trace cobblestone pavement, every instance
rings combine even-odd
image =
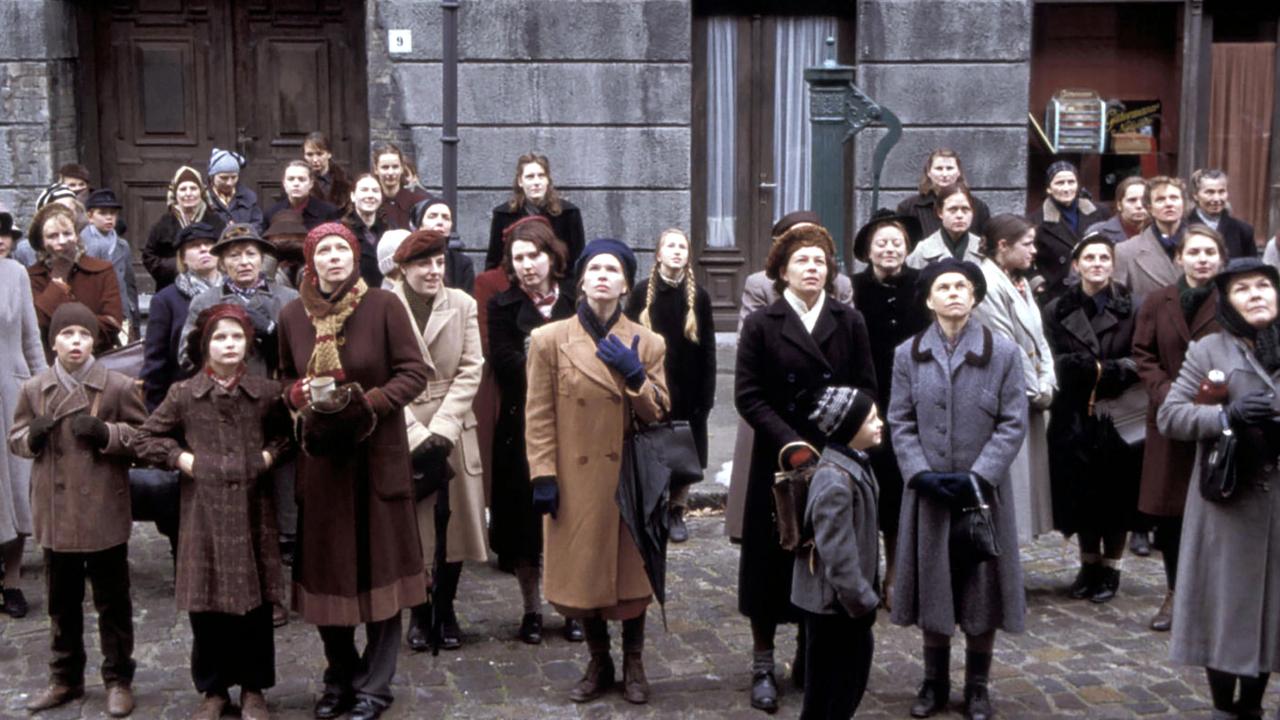
[[[667,632],[654,608],[650,614],[646,664],[653,690],[649,706],[630,706],[616,693],[590,705],[574,706],[565,693],[581,674],[584,648],[561,640],[558,623],[548,617],[548,641],[536,648],[514,640],[520,612],[516,580],[488,566],[467,566],[461,584],[459,606],[467,642],[463,650],[434,657],[402,651],[390,718],[764,718],[747,705],[750,635],[747,623],[736,611],[737,549],[722,538],[722,518],[713,515],[691,519],[692,541],[671,548]],[[1202,670],[1171,668],[1166,659],[1168,636],[1149,632],[1144,625],[1164,594],[1159,559],[1126,558],[1120,596],[1104,607],[1067,599],[1062,592],[1074,573],[1074,553],[1059,535],[1043,538],[1024,552],[1029,600],[1028,632],[1018,636],[999,636],[992,694],[1004,718],[1208,718],[1206,691]],[[189,632],[186,620],[173,606],[171,570],[166,543],[148,526],[136,525],[131,554],[139,669],[135,685],[139,718],[185,718],[199,704],[188,674]],[[0,715],[24,718],[23,704],[46,680],[48,629],[39,555],[29,550],[24,582],[33,610],[25,620],[0,618]],[[918,633],[890,625],[882,614],[877,625],[875,664],[859,718],[904,718],[921,674]],[[277,632],[278,685],[267,694],[277,718],[308,718],[322,668],[321,645],[313,628],[295,620]],[[41,716],[55,719],[104,717],[101,681],[91,675],[86,699]],[[785,681],[780,717],[797,717],[801,698]],[[791,660],[794,632],[780,631],[779,663]],[[956,647],[952,680],[961,684],[962,640]],[[97,668],[96,634],[89,630],[89,668]],[[1280,701],[1273,690],[1265,704],[1273,709]]]

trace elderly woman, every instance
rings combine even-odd
[[[306,263],[298,299],[286,306],[279,315],[280,360],[287,404],[302,415],[302,454],[298,461],[298,548],[294,566],[293,608],[318,627],[327,662],[324,691],[313,711],[317,718],[334,718],[349,710],[353,719],[374,720],[389,706],[399,641],[401,610],[425,603],[427,580],[419,542],[403,410],[426,389],[428,371],[410,314],[392,293],[367,286],[356,271],[359,242],[341,223],[324,223],[309,232],[304,248]],[[364,624],[368,642],[362,656],[356,652],[354,637],[357,624]]]
[[[1095,401],[1116,400],[1138,384],[1137,365],[1131,356],[1136,310],[1129,289],[1111,282],[1114,269],[1114,245],[1108,236],[1098,233],[1086,236],[1073,251],[1073,269],[1080,279],[1045,307],[1045,330],[1052,350],[1059,389],[1053,401],[1048,433],[1054,524],[1067,536],[1078,533],[1081,566],[1069,596],[1102,604],[1112,599],[1118,590],[1126,533],[1134,519],[1142,448],[1126,444],[1111,421],[1095,407]]]
[[[541,518],[533,509],[525,439],[525,420],[527,385],[527,352],[532,332],[543,325],[574,316],[575,301],[572,286],[563,284],[567,252],[544,217],[531,216],[509,226],[504,265],[513,285],[488,301],[488,361],[499,389],[500,405],[492,438],[492,477],[490,541],[502,564],[513,567],[520,587],[524,611],[518,636],[526,643],[537,644],[542,641],[541,583],[543,535]],[[566,637],[583,640],[580,621],[566,619]]]
[[[155,282],[155,290],[159,291],[173,283],[179,272],[177,267],[178,235],[181,230],[192,223],[205,222],[219,235],[225,226],[223,218],[208,208],[205,199],[206,190],[202,176],[194,167],[182,166],[176,172],[168,188],[167,199],[167,212],[153,225],[141,254],[143,264]]]
[[[1174,440],[1198,442],[1198,463],[1228,426],[1236,434],[1235,491],[1224,502],[1209,501],[1196,492],[1188,493],[1179,562],[1179,590],[1175,596],[1171,650],[1172,662],[1206,668],[1216,719],[1262,717],[1261,701],[1271,672],[1280,670],[1280,520],[1280,467],[1276,453],[1280,445],[1276,392],[1280,379],[1280,325],[1277,321],[1278,271],[1255,258],[1235,258],[1215,279],[1219,295],[1218,320],[1223,330],[1191,343],[1184,362],[1157,414],[1158,429]]]
[[[1155,544],[1162,554],[1168,593],[1149,626],[1155,631],[1168,631],[1171,627],[1183,514],[1196,451],[1195,443],[1172,440],[1159,431],[1156,424],[1157,413],[1179,372],[1190,343],[1222,330],[1216,318],[1219,296],[1214,279],[1227,260],[1227,249],[1221,235],[1205,226],[1197,225],[1191,227],[1178,243],[1175,258],[1184,276],[1175,284],[1149,295],[1139,308],[1133,338],[1133,354],[1139,376],[1147,390],[1149,400],[1138,508],[1142,513],[1155,519]]]
[[[213,147],[206,175],[209,186],[204,198],[209,210],[217,215],[228,225],[234,222],[251,224],[261,232],[265,229],[263,222],[263,213],[255,192],[240,182],[240,174],[247,162],[243,156],[232,151]]]
[[[453,606],[464,561],[483,562],[488,558],[485,522],[485,503],[480,454],[472,405],[481,378],[483,363],[475,300],[462,291],[443,286],[447,236],[431,230],[417,230],[407,237],[393,255],[403,279],[392,290],[409,312],[428,373],[427,389],[405,408],[410,447],[419,466],[439,468],[447,462],[455,474],[448,491],[449,516],[443,564],[434,565],[436,614],[440,627],[440,644],[448,650],[461,647],[461,633]],[[417,498],[417,520],[423,555],[429,564],[437,556],[435,518],[437,495]],[[425,605],[414,608],[407,637],[411,650],[427,650],[431,608]]]
[[[867,324],[878,392],[876,399],[877,406],[887,410],[890,400],[894,351],[897,346],[927,326],[930,320],[928,311],[917,299],[916,284],[919,271],[906,265],[905,260],[914,242],[919,241],[919,227],[915,217],[881,209],[855,235],[853,251],[856,258],[868,264],[868,268],[852,277],[855,296]],[[895,565],[897,533],[903,488],[903,482],[889,433],[885,432],[881,443],[867,450],[878,487],[878,524],[884,540],[886,569],[881,596],[886,607],[891,608]]]
[[[1081,193],[1078,169],[1069,161],[1056,161],[1046,170],[1045,187],[1048,195],[1040,209],[1030,218],[1036,229],[1035,242],[1039,257],[1038,268],[1045,283],[1037,290],[1045,304],[1066,291],[1072,262],[1072,251],[1090,226],[1107,219],[1108,213]]]
[[[967,187],[968,183],[965,177],[960,157],[955,151],[947,148],[939,148],[932,151],[927,158],[918,187],[918,194],[903,200],[897,207],[897,215],[913,217],[921,229],[921,236],[933,235],[941,226],[941,215],[937,210],[937,202],[942,192],[958,185]],[[988,205],[976,198],[971,198],[974,215],[972,226],[980,231],[990,216]]]
[[[965,185],[957,183],[937,193],[935,208],[941,226],[918,243],[907,257],[906,263],[909,267],[920,269],[929,264],[947,257],[978,263],[983,259],[980,253],[981,237],[973,231],[982,229],[975,225],[975,206],[973,197]]]
[[[660,336],[622,316],[622,296],[634,286],[636,256],[621,241],[594,239],[583,251],[575,268],[582,294],[576,316],[533,329],[528,356],[528,395],[526,407],[526,443],[535,510],[550,516],[544,521],[546,597],[562,615],[582,619],[590,658],[584,676],[569,694],[574,703],[592,701],[615,683],[607,620],[623,621],[623,697],[631,703],[646,703],[650,692],[642,664],[645,612],[653,594],[638,547],[622,519],[616,498],[625,440],[633,421],[654,422],[664,417],[668,402],[663,369],[664,343]]]
[[[550,221],[557,237],[566,245],[569,265],[574,266],[583,248],[585,236],[581,214],[577,206],[560,196],[552,180],[549,160],[542,154],[526,153],[516,159],[511,198],[493,209],[489,243],[485,264],[485,270],[498,266],[501,260],[503,231],[521,217],[529,215],[542,215]]]
[[[747,318],[740,336],[735,377],[735,404],[740,415],[754,431],[744,515],[739,572],[739,611],[750,619],[753,641],[751,705],[769,713],[777,710],[777,687],[774,666],[774,638],[778,623],[798,622],[798,612],[789,600],[793,555],[779,546],[773,514],[772,485],[783,448],[799,441],[820,448],[825,437],[807,414],[823,388],[834,385],[855,387],[874,394],[876,383],[866,324],[860,312],[834,300],[835,254],[832,239],[824,228],[806,223],[786,231],[772,247],[765,268],[780,298]],[[817,461],[814,453],[803,449],[784,458],[790,466]],[[793,664],[793,680],[802,685],[803,669]],[[803,642],[798,642],[797,659],[803,658]]]
[[[899,526],[898,561],[892,622],[921,628],[924,644],[924,678],[910,715],[927,718],[947,708],[949,697],[950,638],[958,624],[966,637],[965,715],[973,720],[986,720],[994,715],[987,688],[996,631],[1021,632],[1024,628],[1025,601],[1009,470],[1026,435],[1027,398],[1024,389],[1021,351],[1013,342],[972,319],[972,310],[985,296],[985,278],[977,266],[948,257],[922,271],[918,285],[935,322],[896,349],[889,419],[902,476],[908,478]],[[982,501],[990,505],[1000,553],[996,558],[977,562],[951,543],[950,533],[955,514]]]

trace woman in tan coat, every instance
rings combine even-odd
[[[479,386],[483,365],[476,302],[462,290],[444,287],[447,236],[433,230],[418,230],[408,236],[393,255],[403,279],[396,283],[393,291],[409,311],[428,374],[427,388],[404,409],[410,448],[416,458],[447,460],[454,473],[448,492],[450,516],[447,526],[445,563],[433,569],[442,647],[452,650],[461,646],[461,635],[453,605],[463,561],[485,562],[487,558],[484,493],[481,460],[472,403]],[[435,556],[435,493],[417,501],[417,517],[423,557],[430,568]],[[429,607],[421,604],[413,609],[406,641],[414,651],[426,651]]]
[[[606,620],[623,620],[624,697],[632,703],[647,703],[648,689],[641,660],[645,610],[653,594],[636,543],[623,522],[615,499],[625,437],[631,425],[631,412],[642,423],[662,418],[668,405],[663,366],[665,344],[660,336],[621,316],[621,296],[633,286],[636,263],[631,249],[617,240],[597,239],[587,245],[575,268],[582,295],[575,317],[544,325],[532,332],[528,363],[528,395],[526,407],[526,441],[535,510],[550,515],[544,521],[546,597],[563,616],[583,619],[590,660],[583,678],[569,694],[575,703],[593,700],[615,683]]]

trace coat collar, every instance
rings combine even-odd
[[[452,288],[442,287],[433,302],[431,314],[425,329],[418,333],[416,323],[412,323],[423,359],[433,373],[437,372],[430,350],[431,345],[442,330],[459,310],[451,302]],[[412,316],[406,296],[403,282],[397,282],[392,291],[410,314]]]
[[[108,378],[108,368],[101,362],[95,362],[82,382],[79,390],[65,396],[55,409],[49,405],[61,387],[54,369],[50,366],[41,376],[40,389],[43,410],[40,414],[50,414],[56,420],[81,412],[89,407],[88,390],[100,394],[105,390]]]
[[[822,350],[823,345],[835,331],[845,311],[843,304],[834,300],[831,295],[827,294],[823,307],[812,333],[807,331],[799,317],[786,299],[781,296],[765,310],[767,315],[782,323],[781,336],[820,363],[822,367],[831,370],[830,364]]]
[[[962,331],[958,346],[952,356],[952,370],[958,369],[960,365],[966,363],[979,368],[984,367],[989,363],[992,356],[992,331],[971,315]],[[925,363],[937,358],[942,365],[948,357],[940,328],[936,320],[916,335],[912,341],[912,359],[918,363]],[[961,362],[953,362],[956,357],[962,358]]]
[[[1136,251],[1134,258],[1134,264],[1152,279],[1162,286],[1176,281],[1178,273],[1176,266],[1166,253],[1163,246],[1155,236],[1151,224],[1138,235],[1128,242],[1134,242]]]
[[[1042,216],[1045,223],[1052,223],[1056,224],[1062,222],[1061,212],[1056,204],[1052,199],[1047,197],[1044,201],[1042,207]],[[1088,199],[1080,196],[1077,203],[1078,212],[1081,218],[1097,213],[1097,206]]]
[[[1092,302],[1078,285],[1072,285],[1057,301],[1053,310],[1055,319],[1069,332],[1085,345],[1097,356],[1101,352],[1099,336],[1107,332],[1133,314],[1133,305],[1131,296],[1128,290],[1122,286],[1113,283],[1111,287],[1112,298],[1095,326],[1094,321],[1089,318],[1084,303]]]
[[[210,394],[217,384],[202,368],[187,381],[189,390],[193,398],[202,398]],[[243,391],[247,396],[255,400],[262,396],[264,389],[260,384],[261,378],[245,373],[236,384],[236,389]]]
[[[534,329],[554,320],[558,320],[573,316],[575,307],[571,288],[562,284],[559,289],[559,294],[552,310],[550,319],[544,318],[534,305],[531,298],[516,284],[495,296],[494,303],[501,307],[517,305],[516,325],[526,336]]]
[[[1259,377],[1274,394],[1278,389],[1277,382],[1262,366],[1245,341],[1239,337],[1223,331],[1222,334],[1243,358],[1243,362],[1247,369]]]
[[[869,470],[869,466],[854,457],[853,453],[856,453],[863,458],[867,458],[866,454],[859,451],[826,446],[821,453],[821,459],[835,465],[853,478],[865,478],[874,484],[874,476]]]
[[[921,241],[914,252],[918,252],[927,263],[935,261],[942,258],[951,256],[951,252],[942,237],[942,230],[939,229]],[[967,235],[967,246],[963,260],[980,263],[982,259],[981,250],[981,239],[975,234],[970,231]]]
[[[621,378],[614,375],[609,369],[596,355],[597,345],[575,316],[564,321],[568,323],[568,337],[559,346],[561,351],[575,368],[585,376],[618,397],[623,397]],[[632,322],[624,315],[620,315],[610,332],[629,346],[631,338],[638,332],[638,326]]]

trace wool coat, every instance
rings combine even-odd
[[[181,453],[190,452],[194,455],[193,475],[180,474],[180,533],[178,539],[175,586],[177,609],[188,612],[214,612],[243,615],[265,603],[283,600],[283,582],[273,484],[261,451],[270,452],[274,466],[290,451],[290,424],[277,381],[245,373],[230,392],[225,391],[203,370],[191,378],[172,385],[163,403],[148,417],[135,440],[139,457],[157,466],[177,472]]]
[[[1223,236],[1229,258],[1246,257],[1258,257],[1258,251],[1253,226],[1246,222],[1231,215],[1228,210],[1224,210],[1218,219],[1217,230]],[[1188,224],[1209,224],[1200,214],[1197,208],[1190,213],[1187,220]]]
[[[425,191],[419,188],[410,188],[402,186],[395,196],[389,198],[384,195],[383,202],[379,210],[379,214],[388,229],[396,229],[411,230],[412,210],[415,205],[429,197]]]
[[[113,230],[109,235],[102,235],[91,225],[86,225],[78,235],[87,255],[111,262],[115,271],[125,317],[130,324],[133,336],[138,336],[140,332],[139,324],[140,316],[136,275],[134,271],[132,249],[128,240]]]
[[[942,236],[942,231],[938,230],[920,241],[906,258],[905,263],[910,268],[921,269],[929,264],[953,255]],[[981,243],[981,238],[972,232],[968,232],[967,246],[962,259],[979,265],[983,260],[983,256],[980,251]]]
[[[1111,442],[1100,446],[1093,422],[1089,419],[1091,394],[1100,400],[1117,398],[1140,381],[1136,369],[1124,360],[1131,358],[1137,310],[1127,289],[1114,283],[1106,290],[1111,296],[1104,310],[1093,313],[1094,299],[1086,295],[1079,284],[1072,285],[1045,307],[1045,332],[1053,352],[1059,388],[1053,399],[1048,435],[1054,527],[1068,536],[1081,530],[1108,532],[1129,529],[1133,523],[1143,452],[1141,447],[1119,447]]]
[[[144,341],[144,361],[141,373],[145,402],[149,411],[160,405],[172,383],[190,376],[192,371],[184,369],[179,357],[182,334],[188,315],[191,298],[175,283],[155,294],[150,302],[148,321]]]
[[[159,291],[173,283],[178,273],[176,257],[178,250],[177,238],[182,226],[172,210],[166,212],[152,227],[141,254],[143,265],[154,280],[155,292]],[[199,221],[209,225],[219,237],[227,224],[224,219],[215,212],[207,208]]]
[[[1222,330],[1217,321],[1218,290],[1214,287],[1188,323],[1180,303],[1179,286],[1173,285],[1148,296],[1138,311],[1133,337],[1132,354],[1140,378],[1148,392],[1148,407],[1138,507],[1142,513],[1159,517],[1181,517],[1185,508],[1188,485],[1194,465],[1196,447],[1194,443],[1170,439],[1157,428],[1157,414],[1181,368],[1190,342]]]
[[[0,336],[7,340],[0,350],[0,430],[7,439],[12,425],[22,385],[33,375],[44,370],[47,366],[26,271],[17,261],[0,258]],[[9,450],[7,441],[0,449],[0,544],[8,543],[20,535],[31,535],[33,531],[30,498],[31,460]]]
[[[1036,227],[1035,243],[1037,251],[1036,258],[1036,267],[1044,282],[1039,291],[1041,303],[1047,303],[1064,292],[1069,284],[1068,280],[1072,269],[1072,251],[1089,227],[1108,218],[1109,214],[1106,210],[1085,197],[1079,197],[1077,203],[1079,233],[1073,229],[1063,217],[1059,207],[1050,197],[1044,200],[1041,208],[1028,218]]]
[[[354,210],[347,213],[342,219],[342,223],[349,228],[358,240],[360,248],[358,263],[359,273],[369,287],[383,287],[383,274],[379,266],[377,251],[377,245],[384,233],[389,229],[385,219],[381,214],[377,214],[372,225],[367,225]]]
[[[1132,293],[1137,304],[1142,305],[1146,296],[1176,283],[1183,273],[1176,265],[1154,234],[1154,224],[1150,224],[1139,234],[1117,245],[1115,251],[1113,282],[1126,286]]]
[[[8,439],[10,452],[33,460],[31,479],[31,500],[35,540],[45,549],[57,552],[97,552],[128,542],[132,524],[128,471],[135,453],[134,442],[138,428],[147,416],[133,379],[95,362],[80,385],[72,393],[62,387],[52,366],[27,380],[22,387]],[[107,446],[99,451],[72,433],[71,420],[80,414],[92,414],[107,424],[110,436]],[[39,455],[31,451],[28,434],[31,420],[45,414],[57,421]]]
[[[922,194],[918,193],[901,201],[897,206],[897,214],[916,217],[921,229],[921,237],[929,236],[936,232],[942,227],[941,222],[936,210],[936,195],[932,192]],[[979,198],[973,197],[972,202],[974,214],[971,225],[972,229],[980,233],[990,216],[989,206]]]
[[[472,406],[477,420],[477,436],[481,448],[486,500],[492,511],[493,495],[493,452],[495,440],[495,426],[499,411],[499,391],[494,377],[492,364],[489,360],[489,336],[487,315],[491,298],[507,290],[511,282],[501,267],[482,272],[475,280],[473,296],[477,302],[477,312],[482,348],[486,357],[481,383]],[[537,547],[540,554],[541,544],[539,540]],[[524,412],[522,404],[520,411],[522,417]],[[538,524],[540,532],[541,521],[539,517]]]
[[[100,327],[93,346],[96,354],[116,346],[124,318],[124,309],[113,265],[108,261],[83,255],[76,261],[66,289],[52,281],[49,267],[40,261],[27,269],[43,345],[47,361],[51,363],[54,357],[51,343],[47,333],[54,312],[61,305],[68,302],[83,303],[97,318]]]
[[[238,184],[229,204],[224,204],[216,192],[211,189],[206,192],[205,199],[208,210],[214,213],[227,225],[234,223],[251,224],[258,233],[266,232],[267,227],[264,223],[264,217],[255,192],[242,184]]]
[[[1009,469],[1025,440],[1027,406],[1019,348],[1004,336],[991,331],[971,318],[960,332],[955,350],[949,354],[941,329],[936,323],[896,349],[889,420],[903,477],[912,478],[923,472],[973,472],[991,487],[992,513],[1001,556],[970,568],[959,568],[951,562],[949,543],[952,508],[909,487],[904,491],[898,537],[891,621],[899,625],[916,625],[923,630],[950,635],[958,624],[967,635],[991,631],[1022,632],[1026,606]]]
[[[826,297],[811,334],[785,297],[748,317],[740,334],[735,375],[735,405],[741,417],[752,427],[754,434],[745,503],[739,572],[739,612],[754,619],[794,622],[797,618],[789,599],[794,555],[779,547],[773,510],[772,487],[781,449],[790,442],[803,441],[821,450],[826,437],[808,417],[825,387],[851,386],[875,395],[876,383],[866,325],[859,311]]]
[[[1220,503],[1205,501],[1199,492],[1188,492],[1179,553],[1178,588],[1174,598],[1173,628],[1170,655],[1172,662],[1249,676],[1280,671],[1280,492],[1275,423],[1263,433],[1252,427],[1238,434],[1237,489],[1231,500]],[[1209,451],[1221,431],[1220,406],[1194,403],[1199,386],[1212,368],[1224,371],[1230,400],[1255,391],[1280,392],[1280,372],[1267,373],[1242,339],[1222,331],[1191,342],[1184,362],[1157,415],[1159,429],[1172,439],[1198,443],[1197,456]],[[1193,471],[1192,484],[1198,482],[1198,471]]]
[[[560,202],[562,211],[554,216],[544,209],[539,211],[551,224],[556,237],[564,243],[568,252],[566,267],[572,270],[585,245],[585,234],[581,213],[577,206],[562,198]],[[504,249],[502,234],[506,228],[528,214],[523,207],[512,211],[506,202],[493,208],[488,248],[486,253],[485,270],[500,266],[502,262]]]
[[[347,206],[351,201],[350,195],[353,189],[351,180],[346,171],[336,162],[331,157],[328,174],[316,174],[311,195],[340,208]]]
[[[714,404],[716,379],[716,345],[710,296],[702,286],[696,286],[694,308],[686,308],[686,280],[675,286],[658,280],[649,310],[650,328],[664,337],[667,353],[664,364],[671,405],[670,419],[689,421],[702,466],[706,468],[708,451],[708,433],[707,420]],[[641,280],[627,296],[625,312],[634,322],[640,322],[652,277]],[[694,315],[698,330],[698,341],[691,341],[685,334],[685,319],[691,311]]]
[[[621,315],[609,332],[627,346],[639,335],[638,353],[646,371],[645,381],[638,390],[631,390],[620,375],[596,357],[596,343],[576,316],[539,327],[532,332],[527,371],[526,449],[531,477],[554,476],[558,484],[560,504],[556,515],[544,517],[544,581],[546,598],[568,618],[597,612],[617,620],[640,615],[653,594],[636,543],[622,520],[616,497],[626,436],[633,412],[639,423],[662,420],[668,406],[663,359],[666,351],[661,337]]]
[[[298,537],[294,571],[293,607],[311,624],[348,626],[384,620],[404,609],[425,602],[427,584],[414,507],[409,451],[403,409],[426,388],[427,369],[408,313],[394,293],[371,287],[342,327],[339,354],[347,382],[359,383],[367,395],[376,389],[390,407],[379,415],[375,430],[350,455],[318,457],[302,454],[297,461]],[[282,378],[286,386],[305,376],[317,335],[300,298],[283,308],[278,321]]]
[[[730,483],[725,514],[725,533],[735,542],[741,539],[748,481],[750,475],[751,453],[754,441],[753,431],[749,423],[740,417],[735,438],[733,458],[730,474]],[[779,298],[772,281],[768,279],[764,270],[751,273],[744,281],[739,311],[738,332],[740,337],[745,319],[756,311],[771,305]],[[838,273],[833,286],[837,300],[852,307],[854,303],[853,287],[849,275]]]
[[[574,316],[575,306],[570,288],[562,287],[548,319],[544,319],[528,294],[518,287],[511,287],[490,299],[488,305],[488,360],[499,395],[499,408],[492,437],[492,491],[490,499],[490,544],[500,558],[530,560],[540,557],[542,550],[542,519],[533,509],[529,469],[525,439],[525,422],[527,383],[527,350],[532,332],[545,324]]]
[[[307,201],[300,210],[300,215],[304,226],[310,230],[326,222],[339,221],[344,213],[337,206],[308,195]],[[264,212],[263,226],[269,228],[274,217],[280,211],[291,209],[298,210],[292,206],[288,198],[281,198]]]
[[[1132,237],[1127,231],[1120,215],[1116,214],[1103,221],[1094,223],[1086,228],[1084,235],[1098,233],[1108,238],[1113,244],[1117,245]]]
[[[480,383],[484,361],[481,347],[475,300],[461,290],[442,287],[433,301],[431,315],[423,332],[418,332],[416,321],[413,328],[420,355],[427,367],[427,387],[403,410],[410,450],[417,448],[431,435],[439,435],[454,444],[448,460],[456,476],[449,483],[450,516],[446,541],[446,562],[485,562],[488,557],[481,455],[472,403]],[[424,560],[431,564],[435,549],[434,510],[437,496],[433,495],[417,502],[418,526]],[[394,292],[409,312],[405,283],[397,283]]]
[[[231,279],[225,279],[219,283],[191,299],[183,326],[179,336],[178,360],[185,373],[193,372],[187,345],[201,312],[212,306],[220,304],[236,304],[248,310],[255,309],[262,311],[276,324],[278,333],[279,317],[283,308],[299,296],[297,291],[281,284],[268,281],[266,287],[256,291],[247,303],[243,298],[230,289]],[[276,377],[278,373],[278,342],[274,336],[263,336],[255,331],[254,347],[247,360],[249,372],[264,377]]]
[[[1010,469],[1012,493],[1006,500],[1014,506],[1018,522],[1019,540],[1024,543],[1039,535],[1054,530],[1046,413],[1057,387],[1053,354],[1047,341],[1040,309],[1027,283],[1020,288],[993,260],[983,259],[981,266],[987,286],[987,296],[973,309],[973,318],[1014,342],[1022,351],[1023,386],[1030,394],[1025,441]]]

